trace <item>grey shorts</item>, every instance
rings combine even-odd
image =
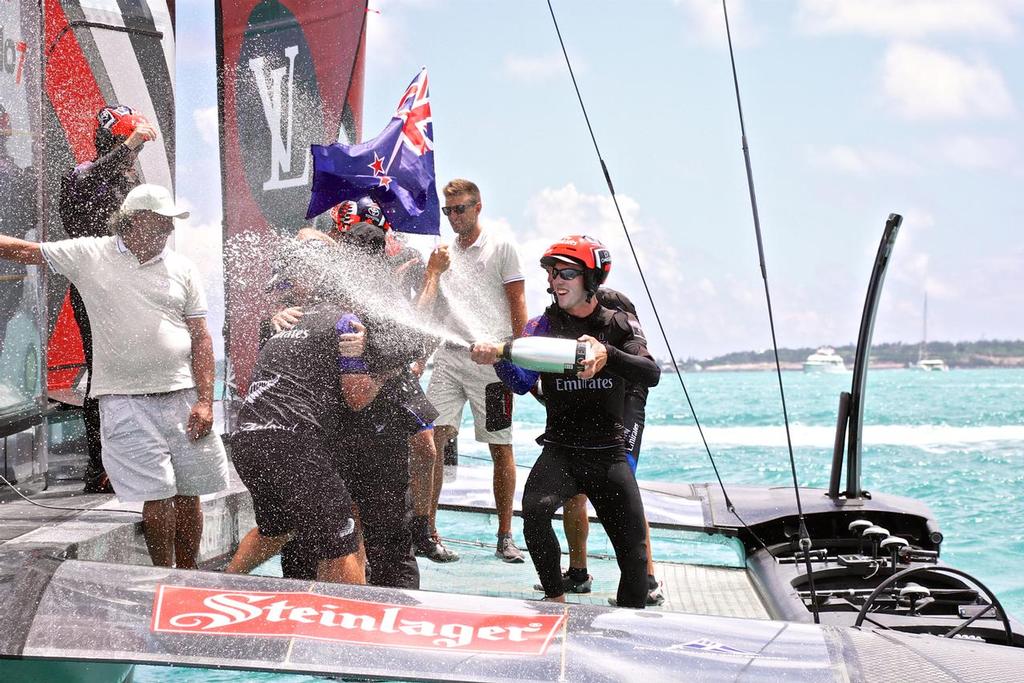
[[[188,417],[196,399],[196,389],[186,389],[167,393],[136,395],[103,395],[99,397],[101,424],[102,461],[118,499],[124,502],[140,502],[166,499],[176,495],[191,496],[210,494],[226,489],[228,485],[228,471],[226,455],[220,437],[212,431],[198,440],[191,440],[186,432]]]
[[[468,351],[447,349],[443,347],[438,349],[434,357],[434,365],[426,395],[440,415],[433,423],[437,426],[454,426],[457,430],[461,423],[464,406],[468,401],[473,417],[475,441],[490,444],[508,445],[512,443],[512,427],[491,432],[486,430],[486,415],[485,386],[499,381],[493,366],[478,365],[471,360]]]

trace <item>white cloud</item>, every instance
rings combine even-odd
[[[1016,155],[1015,143],[1011,140],[994,137],[981,137],[966,135],[951,137],[939,146],[943,158],[956,165],[970,170],[987,169],[999,169],[1008,167],[1014,162]]]
[[[883,85],[885,94],[901,116],[911,120],[980,117],[993,118],[1009,116],[1014,110],[1012,97],[1000,72],[979,58],[970,62],[944,52],[908,43],[897,43],[889,48],[883,61]]]
[[[1014,16],[1019,12],[1021,4],[1014,0],[887,0],[801,0],[796,15],[797,30],[812,34],[856,33],[895,38],[917,38],[934,34],[965,34],[1005,38],[1017,34]]]
[[[210,107],[200,108],[193,111],[193,122],[202,141],[212,147],[217,147],[220,143],[218,116],[218,109],[216,105]]]
[[[396,65],[400,60],[400,48],[408,43],[408,32],[398,12],[381,11],[381,12],[367,12],[366,39],[366,55],[372,55],[375,68],[384,68]]]
[[[562,53],[552,53],[544,56],[506,55],[503,60],[502,71],[507,77],[521,82],[532,83],[549,80],[563,76],[567,76],[567,69]],[[586,66],[578,59],[573,61],[573,67],[578,75]]]
[[[853,175],[864,176],[879,174],[890,175],[910,175],[916,173],[918,169],[915,163],[902,156],[880,149],[869,147],[845,145],[833,145],[823,148],[812,146],[808,148],[808,156],[811,164],[818,167],[834,170]]]
[[[703,43],[725,49],[727,45],[725,21],[721,2],[714,0],[674,0],[674,4],[682,8],[689,20],[686,35],[695,36]],[[734,46],[745,47],[758,43],[758,32],[750,17],[746,2],[742,0],[732,0],[728,5],[729,26]]]

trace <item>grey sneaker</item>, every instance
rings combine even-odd
[[[444,546],[439,537],[428,536],[428,537],[418,540],[415,545],[415,555],[419,557],[424,557],[436,563],[446,563],[458,561],[460,558],[458,554]]]
[[[661,606],[665,601],[665,597],[663,589],[663,584],[659,581],[656,587],[649,590],[646,602],[646,606]]]
[[[659,585],[655,588],[649,590],[646,600],[646,606],[660,606],[665,602],[665,598],[661,583],[659,581]],[[617,602],[616,598],[608,598],[609,605],[613,607],[617,607]]]
[[[524,558],[523,553],[514,543],[511,532],[504,534],[498,534],[498,538],[495,556],[507,563],[524,563]]]
[[[576,593],[581,594],[586,593],[590,593],[592,589],[593,576],[588,574],[585,580],[578,583],[572,579],[568,571],[562,573],[563,590],[567,593]],[[535,584],[533,589],[544,592],[543,586],[540,584]]]

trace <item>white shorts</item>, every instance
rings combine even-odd
[[[185,389],[168,393],[136,395],[103,395],[99,397],[101,425],[102,461],[118,499],[123,502],[140,502],[166,499],[176,495],[191,496],[210,494],[226,489],[228,485],[228,466],[224,448],[219,436],[212,431],[198,440],[191,440],[186,432],[188,417],[197,397],[195,389]]]
[[[434,357],[434,365],[427,391],[428,398],[440,415],[434,422],[435,426],[452,426],[458,429],[461,423],[465,402],[469,402],[472,413],[476,441],[490,444],[507,445],[512,443],[512,427],[489,433],[486,428],[485,386],[499,381],[493,366],[479,365],[471,360],[467,350],[451,350],[440,347]]]

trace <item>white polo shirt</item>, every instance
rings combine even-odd
[[[509,305],[505,290],[505,284],[523,280],[519,257],[514,245],[502,237],[482,230],[475,242],[465,249],[459,247],[456,239],[450,250],[450,268],[441,275],[439,286],[449,306],[444,326],[466,339],[505,339],[513,336]]]
[[[93,375],[90,395],[162,393],[195,387],[191,365],[191,338],[185,318],[206,317],[207,306],[197,269],[187,258],[169,249],[141,265],[119,237],[101,237],[89,237],[42,243],[42,253],[52,270],[67,277],[79,290],[88,312],[93,338]]]

